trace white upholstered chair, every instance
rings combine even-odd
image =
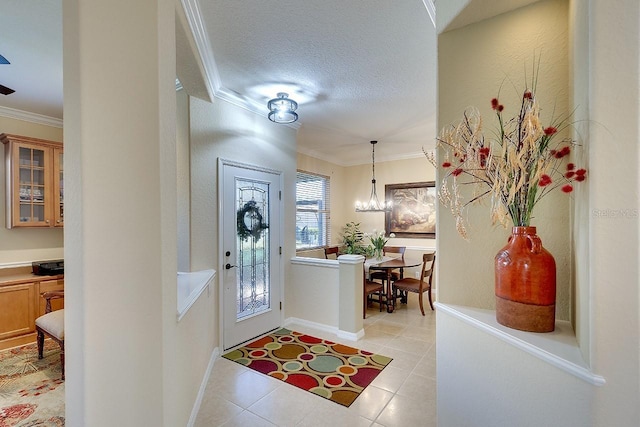
[[[42,296],[46,301],[45,314],[37,318],[35,322],[36,324],[37,336],[38,356],[39,360],[43,358],[43,351],[45,335],[49,336],[60,345],[61,350],[60,354],[62,378],[64,381],[65,377],[64,324],[64,309],[51,311],[51,300],[64,297],[64,291],[53,291],[43,293]]]

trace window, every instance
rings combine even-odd
[[[330,208],[329,204],[330,196],[330,181],[329,177],[324,176],[301,171],[297,171],[296,196],[296,249],[307,249],[325,246],[329,245],[330,217]]]

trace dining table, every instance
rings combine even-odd
[[[393,258],[384,256],[381,260],[373,259],[369,259],[365,260],[365,266],[368,266],[368,269],[380,270],[384,270],[387,276],[386,281],[386,300],[387,312],[391,314],[394,310],[393,291],[391,284],[391,274],[393,270],[397,269],[414,267],[422,265],[422,260],[398,258]]]

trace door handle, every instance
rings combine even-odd
[[[225,269],[228,270],[232,268],[237,267],[237,266],[229,264],[228,262],[225,266]]]

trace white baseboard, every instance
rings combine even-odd
[[[337,334],[339,338],[347,339],[348,340],[353,341],[357,341],[362,338],[364,337],[365,333],[364,334],[364,329],[362,329],[356,333],[339,330],[338,330]]]
[[[343,331],[336,327],[314,322],[299,318],[294,317],[290,317],[284,320],[284,325],[285,327],[291,324],[298,324],[303,326],[312,328],[320,330],[328,333],[335,334],[340,338],[346,339],[352,341],[356,341],[364,337],[364,330],[362,329],[355,333],[351,332]]]
[[[216,359],[220,356],[220,352],[218,347],[215,347],[213,351],[198,392],[189,420],[188,419],[187,427],[193,427],[195,423],[204,395],[208,381]]]

